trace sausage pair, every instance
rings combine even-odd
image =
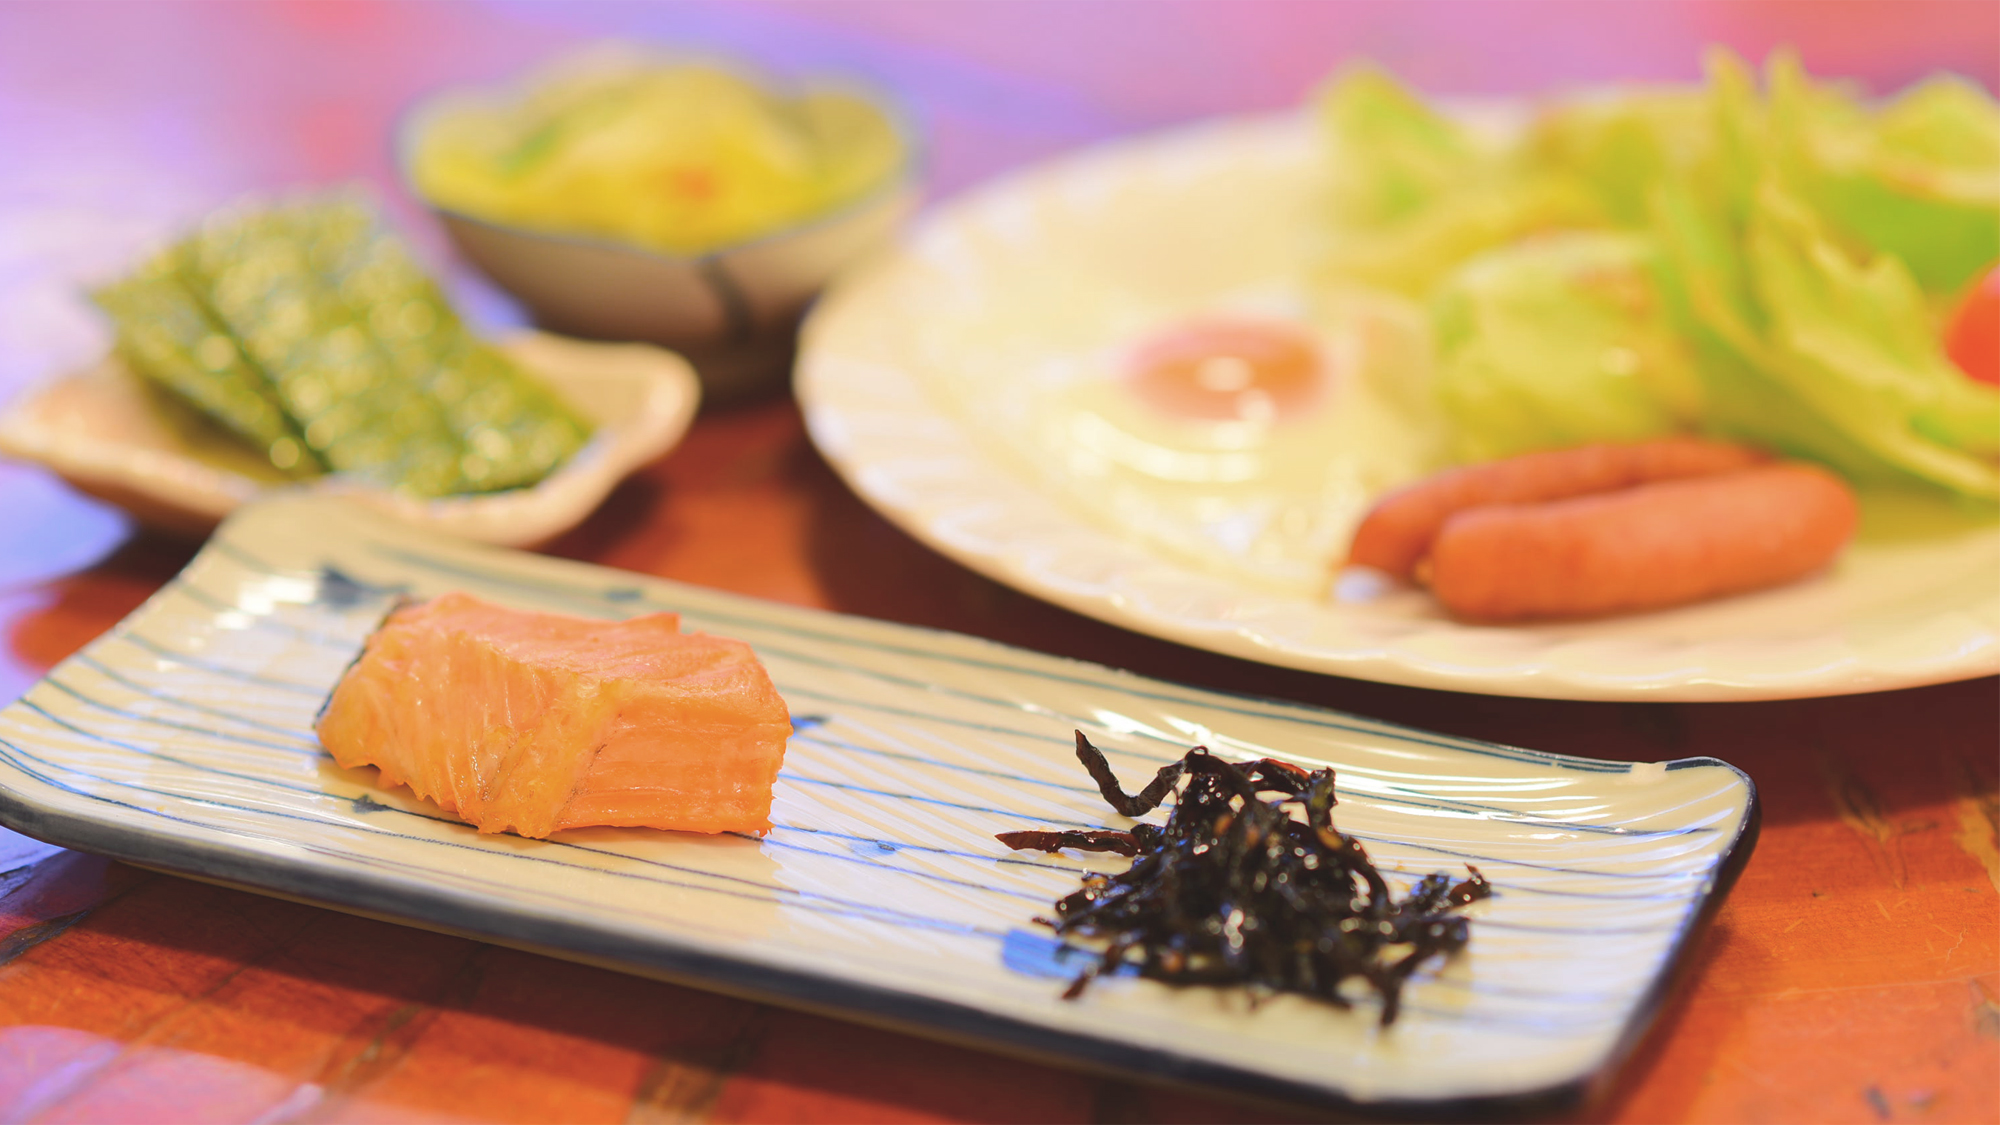
[[[1365,517],[1352,542],[1348,562],[1425,582],[1454,617],[1483,622],[1604,615],[1660,608],[1779,584],[1804,576],[1831,561],[1853,534],[1858,514],[1853,494],[1840,479],[1814,466],[1775,462],[1742,447],[1686,437],[1622,445],[1596,445],[1537,453],[1443,473],[1384,497]]]

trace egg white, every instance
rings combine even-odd
[[[1324,391],[1306,408],[1280,418],[1254,393],[1240,397],[1235,420],[1206,420],[1171,415],[1135,394],[1128,376],[1137,348],[1176,325],[1242,312],[1225,305],[1134,328],[1097,348],[1044,358],[1031,372],[997,392],[993,417],[1015,422],[1001,440],[1012,447],[1017,465],[1041,479],[1056,500],[1180,563],[1286,594],[1316,598],[1324,593],[1355,526],[1376,494],[1431,469],[1437,458],[1433,437],[1411,415],[1416,396],[1406,384],[1419,364],[1402,362],[1408,328],[1385,310],[1343,306],[1305,318],[1294,308],[1286,319],[1312,341],[1322,359]],[[1201,377],[1229,388],[1232,376],[1225,365]]]

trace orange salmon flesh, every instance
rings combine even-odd
[[[393,611],[334,690],[316,726],[322,744],[342,767],[376,766],[385,785],[403,785],[484,831],[538,838],[580,826],[637,826],[708,833],[769,831],[773,788],[791,729],[787,707],[748,644],[733,639],[681,632],[677,614],[661,613],[615,622],[513,610],[454,592]]]

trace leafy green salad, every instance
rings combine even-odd
[[[1334,283],[1397,293],[1427,308],[1434,353],[1431,390],[1449,427],[1454,455],[1471,461],[1594,441],[1626,441],[1693,430],[1828,464],[1859,484],[1923,482],[1978,501],[2000,498],[2000,388],[1960,370],[1942,344],[1946,323],[2000,256],[2000,106],[1975,84],[1936,76],[1886,101],[1870,101],[1848,86],[1812,80],[1789,53],[1772,57],[1761,82],[1739,58],[1716,51],[1704,85],[1573,99],[1541,109],[1524,129],[1491,130],[1429,106],[1376,69],[1349,69],[1323,90],[1316,109],[1331,146],[1333,231],[1325,268]]]

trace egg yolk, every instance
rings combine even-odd
[[[1136,397],[1164,415],[1190,420],[1271,423],[1296,415],[1317,404],[1326,378],[1317,348],[1299,331],[1284,325],[1251,321],[1211,321],[1178,326],[1147,341],[1134,350],[1126,382]]]

